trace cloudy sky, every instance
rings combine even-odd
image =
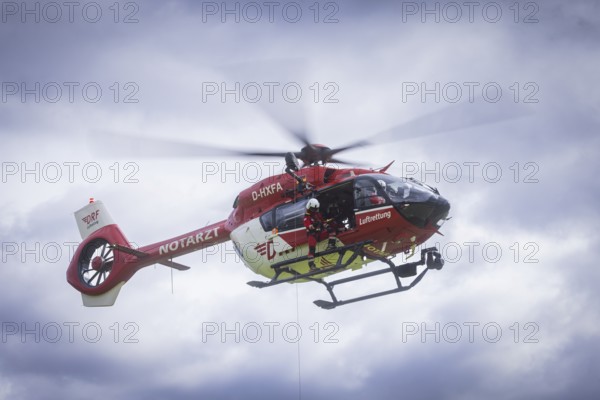
[[[0,323],[0,399],[67,398],[114,399],[363,398],[596,398],[600,392],[597,342],[600,331],[598,283],[598,168],[600,3],[596,1],[444,2],[196,2],[175,1],[42,3],[2,2],[0,26],[0,159],[2,166],[0,206]],[[443,270],[430,272],[413,291],[325,311],[311,303],[326,296],[324,288],[305,284],[258,290],[244,284],[256,277],[233,255],[231,243],[179,259],[194,268],[184,273],[153,266],[140,271],[124,287],[114,308],[84,309],[79,294],[66,283],[65,271],[80,237],[72,214],[91,198],[102,199],[130,241],[141,245],[160,241],[226,218],[237,193],[282,165],[279,160],[174,156],[165,149],[164,157],[140,158],[118,134],[251,149],[297,151],[300,146],[284,128],[304,127],[315,142],[335,146],[370,138],[381,144],[346,152],[343,158],[376,168],[395,160],[391,175],[415,177],[437,187],[452,204],[451,219],[427,245],[438,245],[447,261]],[[382,279],[342,289],[342,298],[389,287],[394,283]]]

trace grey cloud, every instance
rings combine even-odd
[[[0,161],[47,160],[99,161],[83,139],[88,132],[122,132],[144,136],[189,139],[219,145],[298,149],[269,115],[278,112],[245,102],[202,101],[202,82],[301,79],[298,72],[269,67],[229,77],[226,66],[260,64],[266,60],[299,59],[308,65],[307,81],[336,82],[340,87],[337,104],[307,102],[304,108],[312,138],[330,145],[344,145],[417,117],[445,109],[449,102],[420,101],[417,96],[402,102],[402,82],[498,82],[510,103],[513,82],[538,84],[537,103],[527,105],[534,113],[527,117],[352,151],[347,157],[379,166],[396,159],[391,173],[401,175],[401,163],[498,162],[506,175],[500,183],[430,181],[450,200],[456,217],[444,226],[440,243],[478,240],[482,234],[499,241],[517,237],[540,242],[539,264],[514,264],[511,251],[496,265],[460,262],[428,276],[414,291],[325,313],[309,304],[323,289],[304,285],[300,288],[300,321],[333,321],[340,325],[339,345],[323,348],[303,341],[300,354],[303,398],[535,398],[594,397],[599,389],[592,376],[597,369],[597,276],[595,262],[597,251],[597,128],[598,5],[594,2],[537,2],[539,24],[512,23],[511,2],[498,2],[506,12],[501,22],[420,23],[419,16],[402,23],[402,2],[340,2],[337,24],[314,24],[309,13],[301,22],[220,23],[217,17],[202,23],[202,2],[140,2],[137,24],[114,24],[108,17],[97,23],[23,24],[14,20],[0,25],[1,82],[95,81],[105,91],[101,102],[22,103],[17,96],[0,105]],[[200,343],[202,321],[295,321],[295,287],[255,291],[243,287],[251,272],[231,260],[204,263],[199,255],[189,255],[194,271],[175,277],[175,295],[170,295],[169,271],[146,269],[125,286],[116,307],[108,310],[82,309],[78,295],[63,279],[68,259],[58,264],[21,264],[14,258],[0,267],[0,314],[2,322],[97,321],[105,330],[116,321],[135,321],[140,325],[139,345],[74,343],[0,343],[0,396],[64,398],[85,395],[91,398],[277,398],[298,396],[296,348],[288,343]],[[1,241],[39,242],[79,240],[72,213],[92,195],[103,198],[130,239],[155,241],[227,216],[234,198],[247,182],[201,182],[198,165],[190,160],[137,161],[141,167],[136,186],[106,181],[31,185],[14,180],[0,184]],[[540,343],[400,343],[401,321],[499,321],[507,332],[513,315],[540,323]],[[539,184],[513,183],[509,167],[514,163],[537,162]],[[138,104],[114,103],[110,86],[115,82],[139,84]],[[459,120],[479,111],[467,104],[455,117]]]

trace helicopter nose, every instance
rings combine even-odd
[[[441,196],[437,196],[437,198],[429,199],[430,206],[432,207],[432,211],[429,217],[429,222],[433,225],[440,226],[440,221],[444,220],[448,216],[450,208],[450,204],[445,198]]]
[[[450,208],[449,202],[443,197],[437,194],[431,194],[428,199],[410,203],[402,203],[397,206],[397,210],[411,223],[420,228],[424,228],[428,226],[432,226],[437,227],[441,226],[440,220],[441,221],[447,218]]]

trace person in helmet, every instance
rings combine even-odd
[[[394,200],[394,198],[398,196],[398,194],[396,190],[395,190],[393,186],[387,184],[384,180],[380,179],[378,182],[384,192]]]
[[[386,201],[382,194],[386,186],[381,185],[381,182],[386,183],[382,180],[379,180],[378,183],[382,188],[378,190],[375,183],[368,181],[357,182],[359,183],[355,188],[355,208],[362,209],[379,205],[384,205]]]
[[[337,201],[334,200],[333,202],[329,203],[323,215],[324,215],[328,222],[329,230],[333,230],[336,234],[345,230],[346,229],[345,220],[340,206]]]
[[[371,206],[376,205],[381,205],[385,204],[385,198],[384,198],[380,195],[379,194],[377,188],[374,186],[369,186],[365,188],[365,196],[367,199],[367,204]],[[378,182],[382,182],[384,181],[380,181]],[[385,188],[385,186],[382,187]]]
[[[314,261],[314,257],[317,243],[327,237],[329,238],[327,250],[332,249],[336,247],[336,240],[335,229],[332,229],[324,218],[319,210],[320,205],[318,199],[312,198],[306,203],[306,212],[304,218],[304,224],[307,231],[309,251],[308,253],[309,265],[311,270],[316,269]]]

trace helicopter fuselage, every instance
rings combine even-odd
[[[356,168],[333,168],[321,165],[310,165],[298,170],[296,175],[288,173],[269,177],[240,192],[227,219],[182,235],[156,243],[134,249],[100,202],[92,202],[75,214],[83,241],[76,251],[67,271],[67,281],[83,294],[86,305],[112,305],[121,286],[141,268],[158,263],[173,268],[182,270],[190,268],[172,261],[176,257],[232,240],[237,251],[246,266],[256,273],[271,278],[275,275],[272,265],[291,260],[289,267],[299,273],[307,271],[308,238],[303,222],[306,204],[310,198],[317,198],[321,205],[321,211],[330,223],[336,226],[337,245],[342,247],[356,243],[369,242],[361,250],[364,257],[352,258],[345,269],[357,269],[374,259],[412,251],[438,231],[440,225],[447,217],[450,205],[435,189],[412,179],[397,178],[385,173],[386,168],[371,170]],[[335,256],[316,257],[317,267],[326,267],[335,262]],[[326,245],[320,242],[317,246],[317,255]],[[351,255],[342,255],[348,260]]]

